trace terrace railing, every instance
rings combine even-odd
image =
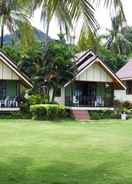
[[[81,107],[112,107],[113,105],[113,98],[111,97],[103,97],[99,96],[93,97],[88,96],[72,97],[67,96],[65,100],[66,102],[66,106]]]
[[[8,97],[10,96],[6,97],[2,99],[0,99],[0,108],[15,108],[19,107],[19,98],[17,97]]]

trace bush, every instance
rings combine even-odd
[[[24,98],[23,96],[23,98],[20,105],[21,110],[21,114],[27,117],[31,117],[30,118],[32,117],[30,110],[30,106],[32,105],[41,104],[45,104],[43,103],[47,102],[48,99],[47,96],[41,95],[32,95],[27,98]]]
[[[30,105],[43,104],[47,103],[48,99],[48,97],[43,95],[32,95],[30,96],[29,96],[27,100]]]
[[[113,118],[114,119],[119,117],[121,116],[117,113],[114,112],[116,111],[110,111],[106,110],[108,111],[105,110],[103,111],[91,111],[90,114],[90,118],[94,120],[105,119],[109,119]]]
[[[97,120],[101,119],[100,113],[95,111],[91,111],[90,114],[90,118],[93,120]]]
[[[63,117],[65,113],[64,106],[55,104],[39,104],[37,105],[32,105],[30,106],[30,110],[32,114],[32,118],[38,120],[51,120],[61,118]]]
[[[0,115],[0,119],[31,119],[31,118],[30,114],[24,114],[20,111],[18,112],[3,112],[5,113],[1,112]]]
[[[124,101],[126,102],[123,102],[122,106],[127,109],[131,109],[132,108],[132,104],[128,101]]]
[[[113,104],[114,108],[122,108],[123,106],[123,104],[118,100],[114,100]]]

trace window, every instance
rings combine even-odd
[[[127,81],[126,84],[127,90],[127,94],[129,94],[127,95],[132,94],[132,81]]]
[[[56,91],[55,96],[57,97],[61,97],[61,88],[57,88]]]
[[[6,81],[0,81],[0,99],[7,97],[6,96]]]

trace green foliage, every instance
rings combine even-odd
[[[48,45],[48,48],[46,52],[45,53],[44,57],[41,58],[41,61],[37,72],[35,78],[34,76],[35,89],[41,91],[42,87],[42,86],[46,86],[49,93],[50,89],[54,90],[53,91],[53,97],[52,95],[51,100],[53,103],[56,90],[56,89],[61,87],[62,86],[68,81],[72,79],[76,72],[75,63],[71,61],[72,57],[73,57],[72,53],[72,49],[65,44],[58,42],[53,42]]]
[[[19,112],[9,112],[3,113],[5,112],[0,113],[0,119],[16,119],[14,120],[20,119],[18,120],[23,119],[31,119],[31,114],[29,113],[24,113],[21,111]]]
[[[29,19],[29,15],[31,15],[31,9],[27,8],[27,10],[24,5],[20,0],[20,2],[17,0],[1,0],[0,5],[0,15],[1,37],[1,49],[3,46],[3,42],[5,27],[5,25],[8,30],[8,31],[12,33],[18,30],[20,31],[20,26],[23,22],[24,23],[28,24],[27,23],[31,26]],[[14,36],[13,42],[15,42],[15,33]],[[24,33],[23,31],[23,34],[27,32],[27,30],[26,29]]]
[[[64,117],[64,115],[65,109],[64,111],[64,106],[55,104],[39,104],[37,105],[32,105],[30,108],[30,110],[32,114],[33,119],[40,120],[52,120],[58,118],[56,119]]]
[[[26,74],[31,78],[33,78],[33,76],[35,76],[39,69],[40,68],[42,67],[43,63],[42,54],[44,51],[44,49],[40,43],[36,42],[34,42],[34,43],[31,47],[27,48],[26,52],[23,56],[21,51],[21,61],[20,61],[18,66],[20,70]],[[19,48],[20,50],[20,47]]]
[[[48,98],[49,97],[42,95],[33,95],[29,96],[27,100],[29,104],[30,105],[43,104],[47,103],[48,101],[47,97]]]
[[[94,120],[106,119],[117,118],[116,113],[115,115],[114,111],[107,111],[103,110],[105,111],[91,111],[90,114],[90,118]]]
[[[121,102],[117,100],[114,100],[114,107],[117,111],[130,113],[130,111],[132,108],[132,103],[128,101]]]
[[[98,52],[99,57],[103,60],[105,64],[115,72],[116,72],[123,66],[127,63],[127,57],[123,55],[116,54],[109,50],[103,47],[101,47]]]
[[[120,14],[116,14],[118,15],[116,16],[111,19],[112,28],[113,29],[109,30],[109,34],[107,35],[105,35],[106,41],[107,39],[106,44],[107,48],[113,52],[113,53],[122,55],[126,55],[128,56],[132,51],[132,42],[130,34],[131,33],[131,29],[130,29],[126,26],[125,28],[124,25],[124,21],[121,17]],[[128,35],[127,33],[128,31]]]
[[[20,47],[20,50],[21,54],[23,57],[27,55],[27,49],[28,51],[30,46],[30,48],[34,48],[32,47],[36,44],[33,32],[33,29],[30,23],[26,22],[22,22],[21,24],[20,22],[19,29]]]
[[[4,55],[7,55],[11,60],[17,64],[21,61],[21,56],[20,49],[18,47],[14,46],[5,46],[0,50],[6,54]]]
[[[90,114],[90,119],[94,120],[98,120],[101,119],[100,113],[96,111],[91,111]]]
[[[82,30],[82,32],[81,32],[79,40],[77,46],[78,51],[85,51],[89,49],[91,49],[96,53],[101,46],[101,37],[96,34],[95,34],[89,30],[87,31]]]

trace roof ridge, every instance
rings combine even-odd
[[[4,59],[2,60],[6,60],[4,61],[7,62],[9,66],[8,67],[10,66],[12,69],[13,67],[16,72],[14,73],[18,73],[17,76],[18,74],[22,76],[20,77],[26,80],[29,85],[30,83],[30,87],[31,85],[32,87],[31,80],[25,73],[21,72],[16,64],[10,59],[9,58],[9,57],[5,55],[5,52],[4,54],[1,50],[0,53],[0,57]]]

